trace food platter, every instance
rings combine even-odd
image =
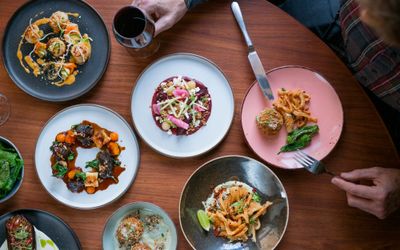
[[[132,119],[136,130],[141,138],[151,147],[156,151],[164,155],[175,158],[186,158],[200,155],[212,149],[222,141],[226,135],[232,123],[234,114],[234,99],[231,87],[227,79],[221,70],[213,63],[207,59],[197,55],[191,54],[180,53],[174,54],[161,58],[146,68],[138,78],[132,93],[131,104]],[[158,127],[153,118],[151,108],[152,98],[156,88],[160,83],[173,76],[185,76],[193,78],[200,81],[207,87],[212,99],[212,110],[206,125],[199,129],[197,132],[190,135],[177,136],[166,133]]]
[[[84,1],[72,0],[59,0],[53,1],[40,0],[36,1],[30,1],[18,9],[8,23],[4,36],[2,47],[3,62],[8,73],[17,86],[30,95],[43,100],[55,102],[65,101],[74,99],[86,93],[95,86],[105,72],[108,64],[110,53],[110,44],[108,32],[103,20],[97,12],[89,4]],[[48,81],[39,77],[35,77],[32,73],[27,74],[21,66],[17,56],[18,44],[27,26],[29,26],[32,19],[34,21],[44,17],[50,17],[52,13],[60,10],[72,13],[78,13],[80,17],[70,17],[71,21],[78,24],[81,32],[89,34],[92,40],[91,45],[91,56],[87,63],[78,67],[79,74],[76,77],[76,82],[71,85],[60,87],[53,85]],[[32,47],[26,46],[21,48],[23,55],[28,54]],[[44,29],[50,29],[46,25]]]
[[[318,118],[319,133],[315,135],[311,143],[308,147],[304,148],[304,152],[319,160],[323,159],[332,151],[339,140],[343,127],[343,109],[339,98],[334,89],[327,80],[318,73],[310,69],[298,66],[286,66],[269,71],[267,74],[273,93],[276,95],[278,89],[282,88],[287,89],[300,89],[305,91],[311,95],[310,108],[312,115]],[[242,128],[247,142],[250,147],[261,159],[277,167],[288,169],[303,168],[293,158],[293,153],[289,152],[277,154],[282,146],[286,144],[287,133],[283,127],[277,135],[264,135],[256,125],[256,116],[266,107],[272,107],[272,103],[267,100],[262,93],[256,81],[249,89],[245,97],[242,105],[241,118]]]
[[[40,240],[45,240],[43,241],[51,240],[58,249],[75,249],[77,250],[82,249],[80,242],[77,236],[74,232],[71,227],[58,217],[50,213],[44,211],[31,209],[21,209],[23,210],[18,210],[7,213],[0,216],[0,242],[1,250],[6,250],[7,248],[5,243],[6,239],[5,222],[11,217],[15,215],[22,215],[35,227],[36,235],[37,246],[40,246],[41,242]],[[39,247],[36,249],[56,249],[48,246],[46,247]],[[44,245],[49,245],[41,243]]]
[[[177,249],[177,232],[174,224],[167,213],[161,208],[151,203],[145,202],[135,202],[126,205],[120,208],[111,215],[106,224],[103,231],[103,235],[102,239],[103,249],[121,249],[117,234],[120,230],[121,226],[123,220],[132,216],[140,220],[140,225],[135,228],[138,229],[138,227],[143,228],[143,233],[140,233],[138,238],[139,244],[144,244],[152,249]],[[139,246],[135,246],[139,249]]]
[[[52,117],[44,127],[37,141],[35,155],[35,163],[38,176],[42,184],[51,196],[62,203],[68,206],[80,209],[92,209],[101,207],[114,201],[120,197],[129,189],[135,178],[138,170],[140,157],[139,148],[136,138],[132,130],[128,124],[120,115],[109,109],[98,105],[90,104],[83,104],[69,107],[61,111]],[[106,129],[112,131],[118,131],[119,137],[118,143],[120,144],[121,150],[118,160],[124,170],[118,177],[118,181],[103,190],[96,191],[93,195],[85,192],[73,192],[68,189],[60,178],[55,178],[54,165],[52,166],[51,162],[52,152],[49,148],[53,145],[54,138],[62,131],[70,129],[72,125],[80,124],[83,120],[87,120],[100,125]],[[85,166],[89,162],[93,161],[100,152],[98,148],[83,148],[77,150],[77,157],[74,161],[75,165],[83,169],[87,176],[88,170]]]
[[[273,249],[278,245],[283,236],[286,229],[289,217],[289,206],[286,192],[279,178],[265,165],[251,158],[243,156],[224,156],[207,162],[197,169],[190,177],[186,183],[181,194],[179,206],[179,216],[181,229],[186,239],[193,249]],[[250,186],[256,190],[263,202],[268,201],[272,202],[266,213],[260,219],[261,224],[260,228],[257,232],[257,241],[253,243],[250,239],[244,242],[238,241],[230,241],[223,237],[215,237],[216,231],[212,229],[208,232],[202,229],[196,216],[196,211],[204,209],[203,203],[212,192],[213,188],[228,181],[240,181]]]

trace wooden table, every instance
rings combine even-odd
[[[178,205],[181,191],[187,179],[195,169],[203,163],[218,156],[231,154],[246,155],[258,159],[246,145],[240,123],[240,108],[246,90],[255,79],[248,63],[245,44],[230,10],[230,0],[221,0],[208,3],[185,16],[180,23],[160,36],[161,47],[158,53],[151,58],[138,60],[132,57],[112,38],[112,52],[109,66],[101,82],[88,94],[74,101],[63,103],[50,103],[38,100],[24,93],[9,78],[2,63],[0,67],[0,91],[8,97],[11,104],[12,113],[8,122],[0,128],[0,134],[12,140],[20,150],[25,160],[25,177],[22,187],[13,199],[0,205],[0,214],[20,208],[33,208],[46,210],[59,216],[72,226],[79,237],[84,249],[100,249],[103,226],[111,213],[123,205],[135,201],[148,201],[159,205],[169,213],[176,225],[179,236],[179,249],[190,249],[179,228]],[[37,178],[33,158],[36,141],[45,122],[56,112],[68,106],[79,103],[94,103],[106,106],[118,112],[132,125],[130,110],[130,93],[139,74],[149,63],[162,56],[176,52],[191,52],[207,57],[221,67],[229,79],[234,91],[236,107],[233,126],[225,140],[213,151],[196,159],[176,160],[159,155],[141,141],[141,164],[136,180],[127,193],[115,203],[94,211],[79,211],[62,205],[48,195]],[[373,106],[347,68],[323,42],[281,10],[263,0],[241,0],[240,4],[251,36],[266,69],[287,65],[303,65],[321,72],[335,88],[343,104],[345,118],[343,134],[335,150],[324,161],[335,172],[379,165],[390,167],[399,166],[399,160],[387,131]],[[302,170],[289,171],[273,168],[286,187],[290,204],[290,217],[287,230],[279,249],[333,249],[400,248],[400,213],[396,214],[389,219],[382,221],[373,216],[347,206],[345,194],[332,185],[328,176],[313,176]],[[114,13],[122,6],[129,4],[130,0],[90,0],[89,3],[93,5],[103,17],[112,37],[111,25]],[[7,21],[18,7],[23,4],[24,0],[2,0],[0,4],[0,33],[2,38]],[[85,218],[94,218],[89,223]],[[162,185],[167,181],[173,185]]]

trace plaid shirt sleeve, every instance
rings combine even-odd
[[[342,0],[342,4],[339,16],[340,23],[342,30],[342,35],[344,43],[344,48],[347,55],[347,62],[348,66],[353,72],[358,81],[364,86],[369,89],[382,100],[400,112],[400,48],[391,47],[383,41],[367,26],[361,21],[359,13],[360,7],[355,0]]]

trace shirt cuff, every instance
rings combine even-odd
[[[190,10],[192,9],[199,4],[206,2],[208,0],[185,0],[185,3],[189,11]]]

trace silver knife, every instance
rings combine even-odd
[[[255,49],[247,31],[241,11],[240,7],[238,3],[234,1],[231,5],[231,8],[237,22],[242,32],[248,47],[248,58],[250,62],[252,68],[260,87],[265,97],[272,101],[274,98],[270,85],[267,79],[265,71],[261,61]]]

